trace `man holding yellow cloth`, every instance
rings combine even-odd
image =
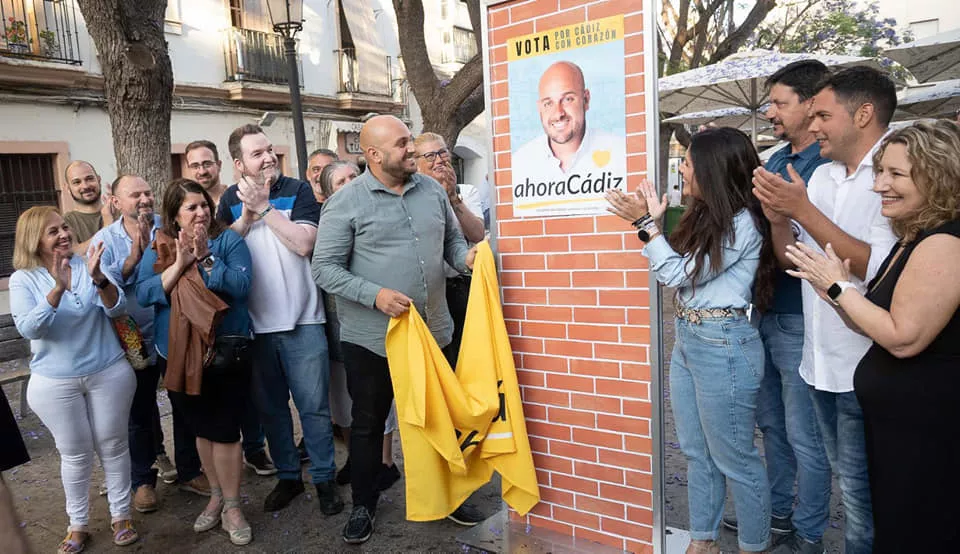
[[[434,179],[416,173],[413,139],[407,126],[393,116],[376,116],[365,123],[360,135],[360,144],[368,164],[367,170],[326,202],[319,224],[312,267],[313,277],[323,290],[336,296],[343,354],[349,390],[353,401],[350,449],[353,510],[342,534],[346,543],[361,544],[371,537],[378,496],[375,484],[381,461],[384,425],[394,396],[384,342],[390,318],[403,314],[414,304],[438,346],[447,347],[451,341],[453,326],[445,296],[446,284],[444,261],[463,273],[472,269],[476,249],[468,249],[444,190]],[[464,503],[449,516],[463,525],[474,525],[484,518],[476,509]]]

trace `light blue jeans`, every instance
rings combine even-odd
[[[772,513],[781,518],[791,517],[799,536],[814,543],[821,540],[828,521],[831,490],[831,472],[809,388],[799,375],[799,367],[802,356],[804,327],[802,314],[784,314],[768,313],[761,319],[760,332],[766,355],[765,371],[758,399],[757,421],[762,432],[768,478],[770,482]],[[797,504],[794,510],[794,485],[797,481]]]
[[[855,392],[836,393],[810,389],[829,460],[834,472],[838,475],[845,515],[845,554],[871,554],[873,549],[873,532],[872,504],[869,485],[863,414]],[[936,486],[936,482],[922,485],[917,486]],[[947,436],[943,440],[952,440]]]
[[[720,319],[706,319],[697,325],[682,319],[676,319],[676,339],[670,366],[670,381],[672,405],[679,442],[688,462],[688,496],[691,538],[697,540],[717,540],[726,494],[726,480],[730,481],[739,527],[739,548],[745,551],[762,551],[768,547],[770,535],[770,494],[766,471],[754,441],[757,399],[764,370],[764,353],[759,333],[744,316]]]
[[[326,335],[323,324],[299,325],[290,331],[254,335],[254,348],[253,389],[270,452],[278,471],[278,479],[299,480],[301,475],[300,458],[293,436],[293,422],[288,402],[291,395],[300,417],[305,445],[310,459],[309,473],[315,485],[335,479],[334,447],[329,407],[329,361]]]

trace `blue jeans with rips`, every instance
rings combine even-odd
[[[327,340],[323,324],[298,325],[291,331],[257,334],[254,340],[253,388],[263,427],[273,460],[278,470],[278,479],[297,480],[301,479],[300,458],[293,436],[293,423],[288,401],[291,396],[300,415],[304,441],[310,460],[309,473],[314,484],[334,480],[336,473],[332,427],[329,409],[329,364]]]
[[[766,353],[765,371],[758,399],[757,422],[762,432],[768,478],[770,482],[772,513],[780,518],[791,517],[799,536],[811,542],[820,541],[828,523],[831,488],[831,472],[809,388],[800,376],[799,369],[803,346],[803,314],[784,314],[768,313],[761,318],[760,333]],[[794,481],[797,485],[797,502],[794,510]]]
[[[697,540],[717,540],[726,493],[726,483],[729,479],[739,525],[739,548],[745,551],[763,551],[768,547],[770,536],[770,495],[766,472],[754,439],[757,399],[764,370],[764,353],[759,333],[744,316],[720,319],[705,319],[697,325],[682,319],[676,319],[676,339],[670,366],[670,384],[676,429],[681,448],[687,459],[688,495],[691,538]]]
[[[854,391],[839,393],[817,390],[810,388],[828,458],[834,472],[838,475],[845,515],[845,554],[871,554],[873,549],[873,529],[872,506],[869,484],[863,414]]]

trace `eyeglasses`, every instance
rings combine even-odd
[[[195,171],[201,168],[208,170],[212,168],[216,165],[216,162],[210,161],[209,160],[201,163],[194,163],[188,164],[188,168]]]
[[[445,158],[449,158],[449,151],[446,147],[435,151],[428,152],[414,156],[418,158],[423,158],[430,163],[434,163],[438,156]]]

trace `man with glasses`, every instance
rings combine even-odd
[[[185,151],[188,173],[184,176],[198,182],[210,195],[214,203],[210,212],[215,214],[223,193],[229,188],[219,180],[222,165],[216,145],[209,140],[196,140],[187,145]],[[265,449],[265,435],[261,424],[260,417],[252,395],[247,399],[247,404],[241,424],[242,443],[245,465],[254,470],[257,475],[264,476],[275,475],[278,471]]]
[[[206,140],[196,140],[187,145],[185,151],[188,173],[185,177],[192,179],[205,188],[210,195],[215,204],[211,209],[215,210],[227,186],[220,182],[220,174],[222,166],[216,146],[213,142]]]
[[[465,238],[470,246],[483,240],[485,233],[480,197],[477,188],[471,185],[456,183],[456,174],[450,162],[451,155],[442,136],[431,132],[425,132],[418,136],[414,141],[416,163],[418,172],[432,178],[441,184],[446,191],[458,223]],[[450,347],[454,355],[454,365],[458,354],[462,336],[462,329],[470,286],[470,278],[446,264],[445,269],[447,279],[446,292],[447,303],[454,325],[453,339]]]

